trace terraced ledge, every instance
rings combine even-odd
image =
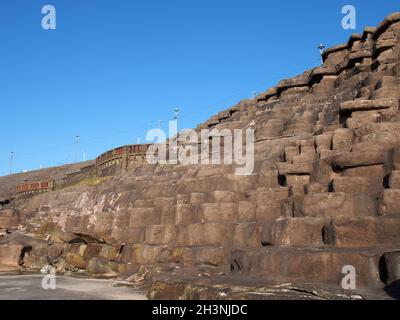
[[[382,109],[395,108],[399,106],[399,103],[397,99],[379,99],[375,100],[361,100],[347,101],[340,104],[340,112],[357,111],[361,111],[378,110]]]

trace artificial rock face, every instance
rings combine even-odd
[[[85,271],[92,274],[131,275],[145,268],[165,272],[176,277],[205,272],[210,275],[227,274],[241,278],[255,276],[260,279],[334,286],[340,287],[343,267],[350,265],[356,269],[358,287],[374,288],[383,286],[383,274],[386,269],[386,282],[399,280],[397,253],[400,249],[400,139],[400,12],[389,16],[378,28],[367,28],[363,35],[353,36],[347,44],[326,50],[323,65],[292,79],[285,80],[255,99],[243,101],[229,110],[219,113],[196,129],[255,129],[255,169],[252,175],[237,176],[233,165],[150,165],[143,162],[126,170],[109,170],[120,173],[93,186],[82,183],[42,194],[16,198],[0,212],[0,229],[4,230],[0,245],[0,268],[40,268],[43,263],[52,263],[60,270]],[[33,241],[29,247],[16,237],[9,240],[17,228],[47,240],[47,245]],[[4,177],[1,184],[14,186],[12,178]],[[26,255],[17,254],[25,249]]]

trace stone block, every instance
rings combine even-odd
[[[351,193],[364,193],[371,196],[375,197],[379,196],[383,188],[383,179],[379,177],[334,177],[332,184],[334,192]]]
[[[261,226],[253,221],[249,223],[240,223],[235,227],[233,247],[237,249],[246,248],[257,248],[261,247],[262,243],[261,234]]]
[[[389,185],[391,189],[400,189],[400,170],[395,170],[391,173],[389,181]]]
[[[398,189],[387,189],[383,191],[379,201],[379,214],[382,215],[400,215],[400,190]]]
[[[154,245],[166,245],[171,243],[175,240],[176,236],[176,227],[173,225],[155,225],[151,226],[147,226],[146,228],[145,235],[145,244]]]
[[[177,204],[176,206],[175,219],[175,223],[176,225],[183,224],[190,224],[195,222],[196,216],[196,206],[189,204]]]
[[[229,251],[222,247],[208,248],[204,247],[206,248],[196,248],[194,251],[194,257],[196,265],[203,266],[215,266],[213,267],[230,264],[229,263],[230,259]]]
[[[356,248],[358,247],[365,248],[389,246],[398,246],[400,243],[400,219],[392,218],[370,217],[340,217],[332,219],[332,222],[326,224],[324,228],[324,241],[326,244],[335,245],[336,247],[351,248]]]
[[[272,244],[278,246],[323,246],[322,232],[326,219],[324,218],[290,218],[286,219],[282,218],[275,221],[272,227]]]
[[[353,143],[353,137],[354,135],[352,130],[348,129],[339,129],[334,132],[332,143],[332,148],[333,150],[346,151],[350,151]]]
[[[199,206],[199,216],[202,222],[236,222],[238,218],[238,205],[235,203],[206,203]]]
[[[131,209],[129,226],[130,228],[139,227],[150,225],[156,225],[160,223],[161,221],[161,217],[159,213],[153,208],[135,208]]]
[[[347,216],[371,216],[376,215],[377,207],[376,200],[373,198],[361,193],[348,194],[344,193],[323,193],[319,194],[309,194],[304,196],[303,198],[297,199],[294,204],[294,211],[295,217],[324,217]]]
[[[256,215],[257,211],[256,204],[252,202],[246,201],[240,201],[239,204],[238,212],[239,222],[252,222],[256,221]]]
[[[359,111],[376,110],[392,108],[398,108],[399,103],[397,99],[388,99],[366,100],[359,100],[349,101],[345,102],[340,105],[340,110],[343,111]]]
[[[233,239],[234,225],[225,223],[198,223],[185,226],[178,226],[177,235],[176,246],[222,246],[231,244]]]

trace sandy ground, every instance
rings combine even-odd
[[[120,286],[116,286],[118,282],[113,280],[91,279],[85,279],[62,276],[56,276],[56,289],[50,289],[46,290],[42,288],[42,281],[43,275],[39,274],[31,275],[12,275],[0,274],[0,300],[146,300],[145,293],[128,287]]]

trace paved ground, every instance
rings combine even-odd
[[[120,286],[114,286],[118,283],[113,280],[89,279],[74,278],[65,276],[56,276],[56,290],[50,289],[46,290],[42,288],[42,281],[43,275],[0,275],[0,300],[142,300],[146,299],[145,293],[131,288]]]

